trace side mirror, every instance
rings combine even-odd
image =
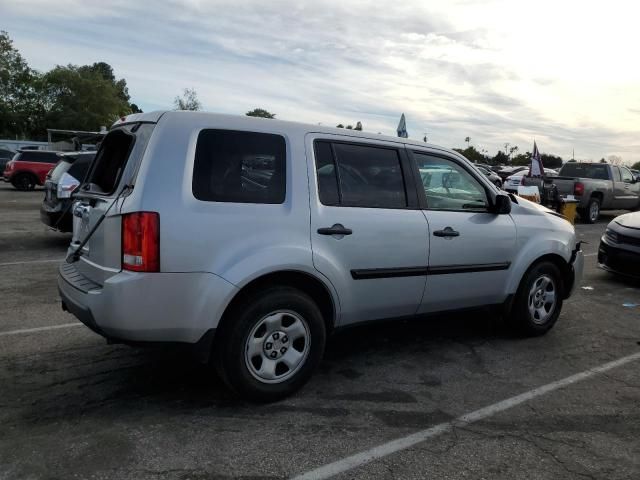
[[[492,212],[498,214],[509,214],[511,211],[511,205],[512,207],[511,199],[508,195],[504,194],[499,194],[495,196]]]

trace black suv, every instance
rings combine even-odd
[[[94,158],[96,152],[76,152],[60,155],[60,160],[47,176],[44,183],[45,191],[45,197],[40,208],[40,216],[43,223],[62,232],[71,232],[73,224],[71,205],[73,201],[72,194],[83,181]]]

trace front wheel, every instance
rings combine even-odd
[[[562,277],[557,266],[550,261],[542,261],[529,269],[522,279],[515,297],[510,319],[512,324],[525,336],[536,336],[543,335],[553,327],[561,312],[563,301],[563,288]]]
[[[299,290],[288,287],[279,287],[269,289],[248,299],[228,317],[215,345],[218,370],[227,385],[242,397],[252,401],[267,402],[278,400],[291,394],[304,385],[320,362],[324,351],[326,336],[325,324],[319,308],[309,296]]]

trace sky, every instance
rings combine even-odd
[[[279,119],[326,125],[362,123],[365,131],[394,135],[401,113],[406,115],[409,136],[449,148],[464,148],[466,136],[477,149],[493,155],[507,143],[523,152],[532,150],[534,138],[541,152],[559,155],[566,159],[595,160],[614,155],[629,163],[640,161],[640,64],[638,60],[640,3],[632,0],[583,1],[565,0],[406,0],[399,2],[356,0],[240,0],[226,1],[202,0],[162,1],[140,0],[0,0],[0,30],[6,30],[30,65],[43,72],[59,64],[89,64],[100,60],[112,65],[118,78],[126,78],[132,100],[145,111],[173,108],[173,99],[185,88],[195,88],[205,110],[239,115],[259,106],[275,113]]]

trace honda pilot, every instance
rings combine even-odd
[[[583,257],[573,226],[557,213],[499,190],[487,177],[455,151],[407,139],[274,120],[194,112],[169,111],[129,115],[116,123],[105,137],[83,184],[74,191],[73,236],[66,260],[60,265],[58,282],[63,308],[112,343],[178,342],[192,345],[216,366],[225,382],[243,398],[269,402],[293,393],[305,383],[321,361],[328,335],[337,329],[372,320],[424,317],[437,312],[494,305],[523,335],[542,335],[553,327],[582,274]]]

